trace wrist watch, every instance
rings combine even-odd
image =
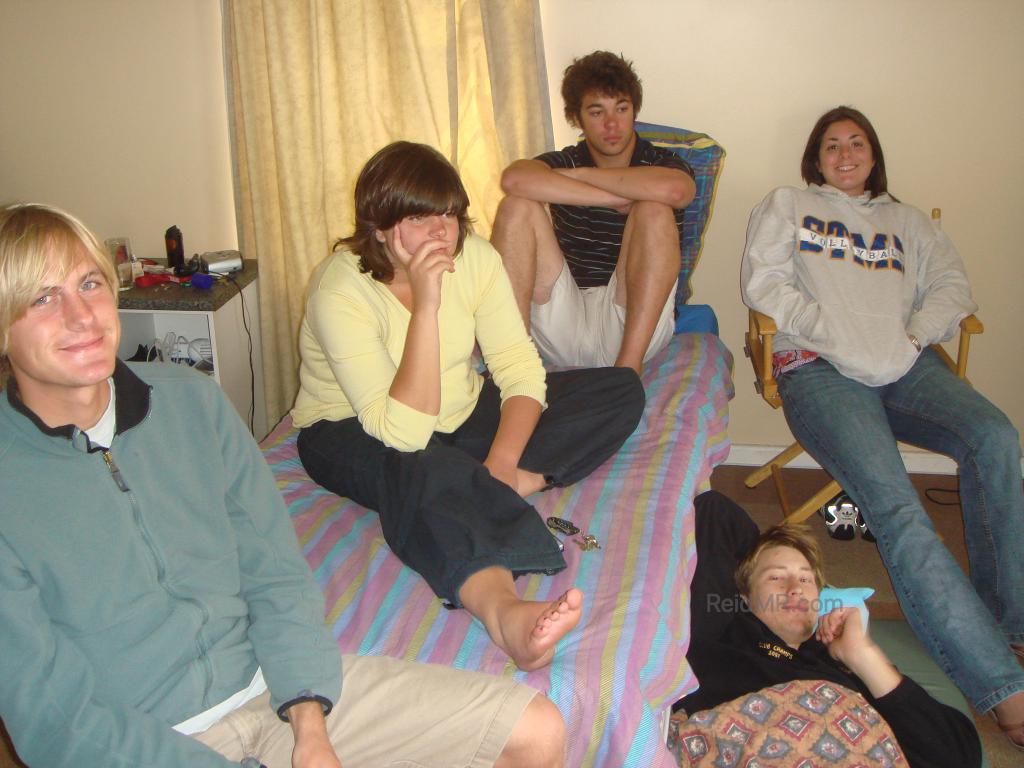
[[[922,346],[916,336],[908,333],[907,336],[910,341],[918,352],[922,352]]]

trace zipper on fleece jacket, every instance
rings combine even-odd
[[[108,447],[102,451],[103,459],[114,481],[122,492],[130,494],[130,501],[136,526],[153,559],[156,570],[157,581],[163,589],[173,596],[190,604],[198,611],[201,617],[201,625],[205,626],[210,617],[209,611],[199,600],[178,593],[167,584],[165,563],[157,549],[147,528],[144,524],[137,500],[125,480]],[[203,667],[204,701],[208,700],[213,681],[213,667],[208,655],[208,646],[202,632],[197,632],[195,642],[199,660]]]
[[[101,454],[111,476],[121,492],[129,494],[128,496],[134,522],[139,534],[153,558],[157,580],[164,589],[173,594],[165,582],[166,568],[162,557],[154,543],[153,539],[143,521],[137,499],[131,491],[115,461],[109,448],[104,448]]]
[[[123,492],[129,492],[130,490],[117,466],[109,449],[105,449],[102,454],[104,460],[111,475],[118,487]]]

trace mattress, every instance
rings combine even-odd
[[[326,598],[326,619],[344,653],[379,654],[514,677],[546,693],[563,713],[569,732],[569,766],[674,766],[660,730],[665,710],[697,686],[684,658],[689,638],[688,587],[694,568],[693,497],[707,487],[712,469],[728,456],[728,403],[733,394],[731,354],[713,334],[680,334],[644,367],[647,402],[640,425],[621,450],[590,476],[574,486],[536,494],[530,499],[540,515],[565,518],[596,538],[601,548],[584,551],[573,537],[564,539],[568,569],[554,576],[532,575],[517,580],[520,593],[525,599],[552,600],[573,585],[585,592],[581,624],[558,644],[552,665],[530,673],[521,672],[490,641],[482,625],[462,610],[447,610],[421,579],[390,552],[375,514],[314,484],[305,473],[296,453],[297,432],[286,418],[261,444],[288,506],[301,548]]]

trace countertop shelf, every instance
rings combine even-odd
[[[133,358],[141,347],[151,349],[161,341],[174,362],[197,361],[193,355],[192,342],[209,344],[211,359],[201,361],[211,366],[210,372],[258,440],[267,433],[263,384],[257,263],[246,259],[243,269],[205,289],[170,282],[144,288],[135,287],[119,293],[119,312],[121,323],[120,358]],[[168,336],[175,347],[168,351]]]
[[[217,279],[210,289],[199,289],[187,284],[169,282],[143,288],[133,287],[119,293],[119,310],[131,310],[165,312],[180,311],[215,312],[258,277],[257,261],[252,258],[243,261],[243,269],[230,275],[228,279]]]

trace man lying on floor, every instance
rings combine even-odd
[[[678,706],[692,715],[774,685],[765,702],[792,681],[827,681],[828,685],[813,689],[819,701],[799,711],[800,719],[778,724],[801,737],[804,719],[818,707],[822,717],[839,726],[831,735],[823,735],[807,747],[842,752],[863,733],[874,715],[853,698],[853,716],[839,721],[829,705],[852,691],[861,694],[890,727],[910,766],[931,768],[977,766],[982,762],[980,742],[972,722],[961,712],[934,699],[917,683],[900,673],[867,633],[857,607],[835,608],[818,620],[819,594],[825,582],[822,561],[816,542],[800,527],[778,525],[762,533],[743,510],[720,493],[708,492],[695,499],[697,567],[691,590],[692,640],[687,657],[701,685],[698,691],[682,699]],[[772,727],[770,704],[752,713],[758,732]],[[792,718],[794,709],[777,708],[775,720]]]

